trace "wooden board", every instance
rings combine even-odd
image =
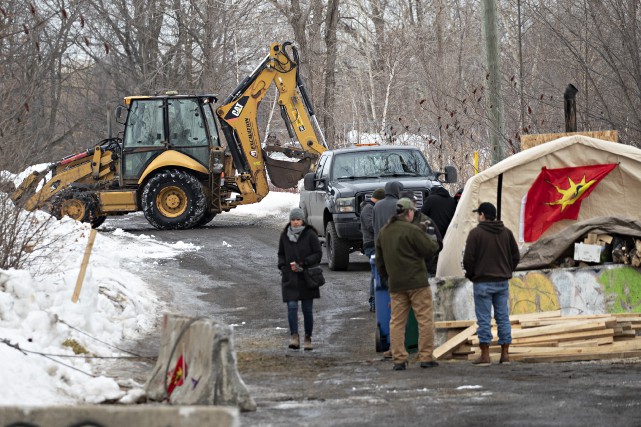
[[[641,351],[637,350],[630,351],[624,351],[609,353],[589,353],[570,355],[565,355],[561,356],[555,355],[524,356],[515,358],[512,360],[517,360],[526,363],[541,363],[545,362],[549,363],[558,362],[586,361],[597,360],[618,359],[638,357],[641,357]]]
[[[512,332],[512,338],[521,338],[571,332],[577,332],[596,329],[605,329],[607,319],[600,319],[598,320],[576,321],[572,321],[561,324],[551,325],[532,328],[523,329]]]
[[[461,344],[468,340],[468,338],[475,334],[477,330],[477,325],[473,324],[457,335],[453,338],[447,341],[433,351],[433,356],[435,360],[437,360]]]
[[[598,329],[600,330],[595,330],[576,332],[571,332],[560,334],[547,335],[523,338],[513,339],[513,345],[526,345],[539,342],[552,341],[561,342],[577,340],[592,339],[609,336],[613,336],[614,332],[613,329]]]
[[[434,322],[435,328],[439,329],[462,328],[460,329],[466,328],[476,323],[476,321],[472,320],[456,320],[454,321],[440,321]]]

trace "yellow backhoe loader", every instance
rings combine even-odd
[[[26,178],[11,196],[15,203],[29,210],[45,209],[60,219],[64,214],[97,227],[108,217],[142,210],[150,224],[159,229],[187,229],[208,223],[218,213],[228,211],[236,206],[260,202],[269,192],[268,177],[276,187],[291,188],[315,165],[314,160],[327,149],[327,145],[300,77],[297,50],[290,42],[270,45],[270,52],[255,70],[216,108],[217,96],[169,93],[153,96],[129,96],[116,111],[116,120],[125,125],[122,137],[106,139],[93,148],[51,164],[43,172],[35,172]],[[278,104],[291,140],[283,146],[264,146],[259,135],[257,119],[258,106],[273,83],[277,88]],[[224,143],[219,136],[217,121],[225,138]]]

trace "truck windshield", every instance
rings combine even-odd
[[[432,172],[427,162],[422,154],[419,150],[400,150],[396,151],[388,150],[382,150],[380,151],[359,151],[337,154],[333,163],[332,179],[355,179],[376,178],[386,176],[419,176],[430,177]]]

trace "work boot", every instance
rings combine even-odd
[[[398,371],[402,370],[406,370],[407,364],[407,362],[401,362],[403,363],[395,364],[394,363],[393,370]]]
[[[501,347],[501,354],[499,363],[508,365],[511,363],[509,357],[509,344],[502,344]]]
[[[311,341],[311,336],[307,335],[306,334],[304,341],[304,350],[313,350],[312,339]]]
[[[479,348],[481,349],[481,353],[480,357],[479,357],[472,362],[473,365],[480,366],[490,366],[491,364],[491,360],[489,350],[489,344],[481,344],[483,343],[479,344]]]
[[[430,368],[439,366],[438,362],[434,361],[423,361],[425,362],[420,362],[420,367],[423,368]]]
[[[294,333],[296,334],[292,334],[291,337],[289,347],[291,349],[296,349],[296,350],[300,348],[300,338],[298,333]]]
[[[391,350],[388,350],[383,353],[383,358],[386,359],[392,359],[392,354]]]

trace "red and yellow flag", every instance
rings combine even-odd
[[[176,387],[182,386],[184,384],[184,380],[187,375],[188,366],[182,354],[181,354],[172,372],[167,373],[168,380],[167,389],[168,398],[170,397]]]
[[[577,220],[582,200],[586,198],[595,189],[599,182],[615,168],[618,164],[601,164],[588,166],[551,169],[543,168],[527,193],[524,212],[524,241],[529,242],[537,240],[553,223],[563,219]]]

